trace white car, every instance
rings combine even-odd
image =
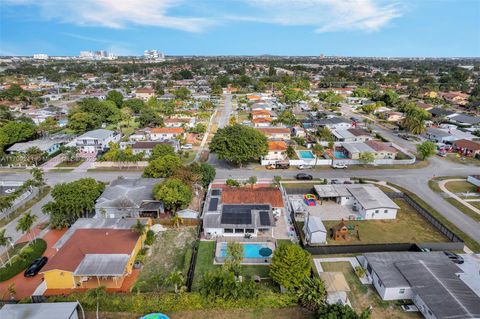
[[[333,164],[332,167],[332,168],[337,169],[345,169],[348,167],[344,164],[340,163],[335,163],[337,164]]]
[[[314,167],[310,165],[300,165],[299,164],[298,169],[302,170],[307,169],[311,169]]]
[[[181,149],[192,149],[193,148],[192,144],[185,144],[181,146]]]

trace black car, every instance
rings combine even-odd
[[[298,180],[312,180],[313,178],[313,176],[308,174],[302,173],[300,173],[295,176],[295,178]]]
[[[462,257],[457,254],[449,252],[444,252],[445,255],[452,261],[457,264],[463,264],[464,262],[464,261],[463,257]]]
[[[44,267],[48,260],[48,258],[44,256],[37,259],[35,259],[25,271],[24,274],[25,277],[33,277]]]

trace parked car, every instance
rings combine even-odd
[[[341,163],[335,163],[337,164],[333,164],[332,167],[332,168],[337,169],[345,169],[348,167],[345,164]]]
[[[330,182],[330,184],[339,184],[339,181],[336,179],[332,179]]]
[[[313,178],[313,176],[309,174],[301,173],[300,173],[295,176],[295,178],[298,180],[312,180]]]
[[[463,257],[462,257],[457,254],[449,252],[444,252],[445,255],[452,261],[457,264],[463,264],[464,262],[464,261]]]
[[[275,169],[287,169],[291,166],[287,163],[277,163],[275,164],[271,164],[266,166],[266,169],[270,170]]]
[[[191,144],[185,144],[181,146],[181,149],[192,149],[193,147],[193,145]]]
[[[407,305],[401,305],[402,310],[406,312],[419,312],[419,310],[415,305],[411,304]]]
[[[438,156],[445,157],[447,156],[447,152],[443,152],[441,151],[437,153]]]
[[[307,169],[311,169],[314,167],[310,165],[305,165],[301,164],[303,165],[298,166],[298,169],[302,170]]]
[[[44,267],[48,260],[48,258],[44,256],[34,260],[25,271],[24,274],[25,277],[33,277],[38,274],[39,271]]]

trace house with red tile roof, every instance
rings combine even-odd
[[[270,140],[272,141],[268,141],[268,153],[263,158],[263,160],[272,161],[282,161],[287,159],[286,151],[288,147],[285,141],[276,141]]]
[[[150,138],[150,140],[154,141],[161,140],[161,141],[168,140],[172,140],[185,137],[185,130],[181,127],[164,127],[160,128],[153,128],[151,129],[149,134]]]
[[[57,251],[49,260],[41,272],[47,289],[73,289],[96,288],[102,286],[109,288],[120,288],[124,280],[132,272],[135,259],[145,238],[130,229],[137,219],[79,219],[58,241],[54,247]],[[145,219],[141,221],[148,225],[149,221]]]

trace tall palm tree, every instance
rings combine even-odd
[[[169,284],[173,285],[175,290],[175,293],[178,293],[179,289],[177,288],[182,285],[184,281],[184,276],[182,272],[180,271],[175,271],[171,273],[170,274],[166,279],[166,282]]]
[[[16,227],[16,231],[20,231],[23,233],[27,233],[29,237],[29,242],[33,241],[33,237],[31,233],[31,229],[33,225],[37,220],[39,216],[33,215],[32,216],[31,211],[26,212],[24,215],[21,219],[20,218]]]
[[[324,154],[324,149],[322,145],[320,144],[316,144],[313,148],[313,152],[315,155],[316,156],[315,161],[315,166],[317,165],[318,157]]]
[[[6,229],[2,229],[0,232],[0,246],[4,247],[6,248],[7,260],[8,261],[10,260],[9,251],[9,247],[8,247],[11,243],[11,238],[6,236],[5,233],[6,233]],[[6,265],[5,264],[2,259],[2,265]]]

